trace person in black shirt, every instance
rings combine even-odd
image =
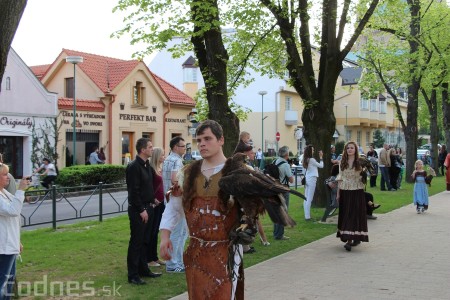
[[[155,173],[154,169],[149,164],[148,158],[152,156],[153,148],[151,141],[147,138],[141,138],[136,143],[136,149],[138,154],[134,160],[128,164],[126,171],[126,180],[128,195],[128,214],[130,222],[130,237],[127,256],[128,278],[129,283],[138,285],[147,284],[140,277],[159,277],[162,273],[155,273],[151,272],[147,264],[147,258],[148,248],[150,241],[150,236],[153,213],[153,207],[155,196],[153,188],[153,177]]]

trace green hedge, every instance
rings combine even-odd
[[[107,184],[121,182],[125,182],[125,176],[126,166],[120,165],[111,165],[108,164],[104,165],[79,165],[75,166],[67,167],[59,171],[59,174],[55,183],[58,185],[68,187],[72,186],[89,185],[96,185],[100,182]]]

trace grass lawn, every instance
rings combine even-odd
[[[24,248],[22,255],[22,262],[18,262],[18,275],[20,296],[27,296],[31,299],[47,299],[53,296],[57,299],[70,299],[80,296],[84,297],[91,296],[98,299],[109,297],[128,299],[167,299],[186,291],[184,274],[165,274],[165,268],[152,268],[153,271],[162,271],[164,276],[154,279],[145,279],[148,284],[144,286],[131,286],[127,281],[126,255],[129,236],[129,224],[127,215],[114,218],[106,219],[101,223],[97,221],[79,223],[75,225],[61,226],[57,230],[43,229],[22,232],[22,241]],[[291,196],[289,213],[299,223],[293,228],[286,228],[285,233],[291,239],[287,241],[275,241],[272,237],[272,224],[267,216],[262,219],[263,225],[271,245],[267,247],[261,245],[258,237],[254,245],[256,253],[245,255],[244,262],[246,267],[253,265],[334,233],[336,229],[335,225],[304,221],[302,203],[299,198]],[[395,192],[379,191],[379,181],[377,188],[366,189],[373,194],[376,203],[381,205],[376,214],[382,214],[406,205],[411,205],[411,213],[415,213],[412,204],[413,184],[403,183],[401,189]],[[432,186],[429,190],[430,196],[445,190],[445,177],[433,178]],[[319,221],[324,213],[324,208],[312,208],[312,218]],[[434,205],[430,203],[430,210]]]

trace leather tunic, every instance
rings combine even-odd
[[[223,173],[219,172],[206,179],[201,172],[195,179],[196,196],[192,199],[189,211],[185,209],[185,214],[190,234],[189,244],[184,254],[184,260],[189,297],[191,299],[231,299],[233,286],[232,278],[238,280],[234,299],[243,299],[243,267],[241,258],[239,273],[229,268],[229,257],[233,258],[237,247],[230,243],[229,235],[230,231],[235,229],[239,224],[238,210],[236,205],[227,211],[217,196],[218,192],[218,182]]]

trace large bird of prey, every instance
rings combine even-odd
[[[237,201],[242,209],[244,214],[243,218],[245,221],[238,230],[245,230],[246,226],[253,227],[256,218],[266,211],[273,222],[287,226],[293,226],[297,223],[288,215],[286,204],[282,194],[288,192],[304,198],[302,194],[283,185],[265,174],[253,170],[248,167],[245,162],[247,155],[240,153],[236,153],[233,157],[228,158],[222,170],[222,177],[219,181],[219,197],[224,203]]]

